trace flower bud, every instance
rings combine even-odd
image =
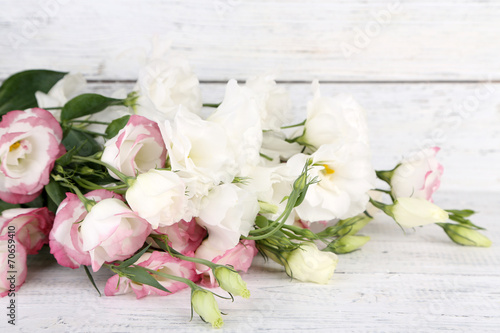
[[[218,282],[220,287],[226,291],[234,295],[240,296],[244,298],[250,298],[250,293],[247,288],[247,284],[242,279],[240,275],[236,272],[224,266],[219,266],[214,270],[214,274]]]
[[[410,228],[413,227],[440,222],[445,222],[448,218],[448,213],[436,205],[424,199],[410,198],[399,198],[393,206],[387,206],[389,207],[394,218],[401,226]]]
[[[222,328],[223,322],[220,311],[214,297],[212,293],[206,290],[202,289],[195,289],[192,293],[191,301],[194,311],[200,315],[204,321],[211,323],[213,328]]]
[[[342,226],[342,228],[336,233],[340,236],[349,235],[354,235],[367,225],[372,219],[372,218],[367,216],[364,214],[360,214],[360,215],[347,219],[339,221],[336,226]]]
[[[468,246],[488,247],[491,246],[491,240],[477,231],[469,227],[458,224],[453,224],[445,223],[443,224],[439,224],[444,230],[451,240],[458,244]]]
[[[287,274],[296,279],[306,282],[313,282],[321,284],[326,284],[332,277],[338,261],[336,254],[329,252],[323,252],[318,249],[314,243],[310,242],[304,242],[296,249],[286,255],[287,264],[285,267]]]
[[[370,236],[363,236],[347,235],[340,238],[329,246],[328,248],[335,253],[340,254],[349,253],[361,247],[370,240]]]

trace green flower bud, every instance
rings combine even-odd
[[[364,214],[360,214],[360,215],[344,220],[339,221],[336,226],[342,226],[342,228],[336,233],[340,236],[349,235],[354,235],[367,225],[372,219],[372,218],[367,216]]]
[[[342,254],[351,252],[361,247],[370,240],[370,236],[363,236],[347,235],[340,238],[329,246],[328,249],[338,254]]]
[[[446,224],[437,224],[442,227],[451,240],[458,244],[468,246],[488,247],[492,244],[491,240],[477,231],[469,227],[457,224],[444,223]]]
[[[212,328],[221,328],[223,324],[222,316],[214,297],[212,293],[206,290],[202,289],[195,289],[192,293],[191,301],[194,311],[200,315],[204,320],[212,324]]]
[[[240,296],[244,298],[250,298],[250,293],[247,288],[247,284],[242,279],[240,275],[236,272],[228,268],[223,266],[219,266],[214,270],[214,274],[218,282],[220,287],[226,291],[234,295]]]

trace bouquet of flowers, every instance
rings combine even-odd
[[[152,58],[140,73],[136,86],[131,93],[117,92],[112,98],[89,92],[83,75],[41,70],[19,72],[5,80],[0,88],[0,229],[1,297],[17,292],[26,279],[26,255],[37,253],[46,243],[60,265],[74,269],[82,267],[97,290],[91,272],[107,268],[115,274],[107,281],[104,292],[108,296],[134,292],[138,298],[150,295],[168,295],[184,288],[191,288],[191,308],[214,327],[221,327],[223,322],[217,303],[210,288],[218,286],[233,296],[249,297],[250,293],[240,274],[247,271],[257,253],[280,264],[290,277],[307,282],[328,283],[334,272],[339,255],[361,248],[370,237],[357,234],[380,212],[388,214],[402,229],[437,223],[455,243],[472,246],[489,246],[491,242],[469,218],[474,210],[444,210],[433,203],[432,196],[439,186],[443,168],[436,158],[439,148],[428,148],[403,160],[391,170],[377,171],[372,168],[366,120],[361,106],[349,95],[322,96],[318,82],[312,82],[313,96],[304,111],[305,121],[291,125],[291,105],[287,91],[268,76],[251,78],[242,85],[231,79],[227,84],[224,98],[220,104],[203,104],[198,80],[185,59],[172,56]]]

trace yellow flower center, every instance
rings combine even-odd
[[[21,144],[20,141],[18,141],[16,142],[10,146],[9,151],[10,152],[11,152],[16,149],[19,148]]]
[[[331,175],[335,173],[335,170],[331,168],[330,167],[329,165],[325,164],[322,165],[324,168],[323,172],[327,175]]]

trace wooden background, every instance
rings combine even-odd
[[[153,36],[171,40],[173,49],[184,53],[200,78],[205,102],[218,102],[222,99],[225,82],[232,77],[242,81],[251,75],[272,74],[290,90],[297,119],[305,117],[305,106],[310,96],[310,81],[316,78],[323,82],[323,94],[352,93],[367,111],[375,165],[377,169],[390,168],[403,156],[422,147],[441,145],[440,158],[446,169],[441,191],[435,195],[436,201],[450,208],[465,206],[481,210],[476,222],[490,229],[488,234],[496,244],[491,249],[469,249],[452,245],[440,231],[430,227],[405,235],[385,220],[375,221],[366,231],[374,239],[357,253],[341,257],[338,274],[327,287],[289,282],[276,266],[259,263],[246,278],[257,297],[249,303],[240,301],[223,309],[229,314],[225,331],[283,330],[348,331],[498,331],[500,307],[499,231],[497,211],[500,201],[500,2],[463,0],[428,1],[250,1],[236,0],[140,1],[0,0],[0,81],[18,70],[41,68],[84,73],[93,90],[108,94],[119,88],[132,89],[139,68],[144,62]],[[197,318],[188,324],[188,293],[171,296],[166,299],[96,299],[82,273],[59,268],[46,255],[43,260],[31,257],[30,275],[18,298],[20,307],[19,330],[24,331],[127,331],[165,328],[190,331],[206,329]],[[106,275],[97,277],[102,285]]]

